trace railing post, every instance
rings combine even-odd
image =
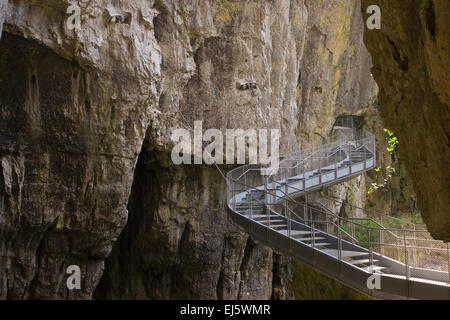
[[[383,255],[384,255],[384,235],[383,230],[384,232],[383,228],[380,228],[380,254]],[[380,219],[380,224],[384,227],[383,221],[383,217],[381,214]]]
[[[403,235],[404,241],[405,259],[406,275],[405,275],[407,283],[407,292],[406,297],[409,298],[409,287],[410,273],[409,260],[407,247],[406,240],[406,230],[404,230],[404,237]]]
[[[323,184],[322,183],[322,152],[319,152],[318,163],[319,180],[319,185]]]
[[[227,205],[230,205],[231,195],[231,183],[229,179],[228,180],[228,176],[226,181],[227,189]]]
[[[364,171],[366,171],[367,167],[366,151],[366,147],[364,142],[363,146],[364,154]]]
[[[314,222],[313,217],[312,208],[309,208],[309,212],[310,226],[310,240],[313,257],[314,258],[314,239]]]
[[[303,175],[302,190],[304,192],[306,192],[306,178],[305,169],[305,165],[304,161],[302,165],[303,169]]]
[[[335,161],[334,166],[335,180],[337,180],[337,164]]]
[[[328,213],[325,212],[326,222],[326,229],[328,234],[330,234],[329,225],[329,218]]]
[[[319,160],[319,166],[318,164],[319,168],[319,185],[323,184],[322,183],[322,172],[321,168],[320,159]]]
[[[307,221],[308,211],[307,213],[308,207],[308,196],[306,192],[305,194],[305,198],[304,213],[304,221],[305,225],[307,225]]]
[[[354,217],[354,213],[353,208],[350,209],[352,213],[351,227],[352,239],[352,243],[355,244],[355,228]]]
[[[340,218],[338,218],[338,257],[339,261],[342,261],[342,240],[341,225]]]
[[[409,260],[407,247],[406,240],[406,230],[403,231],[404,235],[404,243],[405,257],[406,275],[406,279],[409,280],[410,278],[410,273]]]
[[[236,196],[235,191],[233,186],[231,193],[232,200],[232,204],[233,210],[237,211],[236,210]]]
[[[352,175],[352,159],[350,147],[350,144],[347,143],[347,147],[349,158],[350,165],[349,166],[349,175]]]
[[[413,255],[413,267],[416,267],[417,264],[416,259],[416,254],[417,242],[416,238],[417,240],[416,231],[416,226],[417,225],[413,224],[414,236],[414,245],[412,253]]]
[[[264,192],[265,198],[264,196],[265,206],[267,223],[267,239],[270,240],[270,208],[269,203],[268,186],[268,175],[264,176]]]
[[[371,239],[371,229],[368,229],[368,240],[369,258],[369,272],[374,273],[373,266],[373,251]]]
[[[376,167],[376,152],[375,141],[375,137],[373,134],[372,139],[372,143],[371,148],[372,146],[373,160],[373,167]]]
[[[247,175],[245,175],[244,178],[244,186],[246,194],[246,195],[248,198],[251,204],[251,199],[252,197],[249,190],[249,186],[247,184]],[[252,214],[251,211],[251,205],[250,203],[249,211],[250,219]]]
[[[449,282],[449,286],[450,284],[450,246],[448,241],[447,243],[447,256],[448,266],[449,280],[448,278]]]
[[[288,232],[289,242],[289,249],[290,247],[291,229],[291,225],[290,212],[288,209],[288,190],[289,192],[288,185],[288,181],[287,172],[285,175],[286,180],[285,187],[285,214],[287,221]]]

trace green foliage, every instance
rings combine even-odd
[[[383,179],[383,183],[372,183],[367,193],[370,194],[376,190],[383,189],[386,191],[390,191],[394,196],[396,192],[396,190],[392,186],[390,181],[393,175],[394,176],[398,176],[401,174],[396,169],[390,166],[389,166],[385,168],[376,168],[373,170],[379,174],[386,173],[388,179]]]
[[[392,155],[393,155],[399,143],[397,137],[395,137],[393,132],[385,128],[384,131],[386,133],[386,137],[385,138],[388,144],[388,146],[387,151]]]
[[[375,168],[374,171],[379,174],[387,173],[387,179],[383,179],[383,183],[372,183],[367,193],[370,194],[377,190],[383,189],[389,192],[394,196],[399,193],[396,189],[392,187],[391,180],[392,176],[400,176],[400,172],[393,167],[389,166],[385,168]],[[385,139],[388,145],[387,150],[390,154],[393,162],[395,162],[395,152],[399,144],[398,138],[394,134],[393,132],[385,128],[384,131],[386,135]],[[400,197],[404,193],[400,190]]]
[[[413,223],[418,224],[424,224],[424,222],[420,213],[416,211],[413,211],[411,215],[411,219],[409,220]]]
[[[356,219],[355,220],[356,225],[352,227],[351,225],[341,225],[341,228],[351,236],[354,231],[354,238],[358,241],[358,245],[363,247],[368,248],[369,240],[369,234],[370,236],[370,243],[374,244],[380,242],[380,234],[379,230],[381,225],[388,229],[393,230],[404,229],[409,227],[405,223],[423,224],[423,221],[419,213],[415,212],[411,213],[411,218],[403,217],[396,217],[396,219],[391,219],[385,218],[382,220],[379,218],[372,218],[372,220]]]

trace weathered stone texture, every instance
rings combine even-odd
[[[450,114],[449,110],[450,96],[450,2],[446,0],[415,0],[401,1],[379,0],[362,0],[364,7],[374,4],[380,6],[382,13],[382,30],[365,30],[365,42],[373,58],[373,74],[380,88],[381,115],[386,126],[398,136],[400,142],[402,159],[411,176],[421,213],[430,233],[437,239],[450,241],[450,187],[449,183],[450,135]]]
[[[104,273],[97,297],[132,298],[220,298],[241,299],[292,298],[290,260],[255,242],[229,222],[225,209],[225,183],[214,168],[202,166],[173,166],[168,156],[174,143],[169,140],[173,129],[186,126],[182,118],[192,125],[194,120],[202,120],[204,129],[261,128],[282,129],[281,152],[318,144],[326,140],[338,115],[360,113],[375,93],[375,84],[370,75],[370,57],[362,42],[363,26],[358,3],[353,0],[231,1],[110,1],[102,0],[81,2],[81,29],[67,29],[66,7],[79,1],[9,0],[0,45],[0,298],[90,298]],[[82,291],[67,291],[65,269],[72,264],[80,265],[83,273]],[[113,5],[132,16],[129,24],[111,24],[105,18],[105,7]],[[256,81],[258,88],[252,92],[236,89],[239,81]],[[104,271],[104,262],[115,242],[115,247]]]
[[[290,260],[253,241],[230,224],[225,208],[225,185],[215,168],[171,166],[168,156],[171,129],[187,127],[182,118],[192,127],[195,120],[203,120],[203,128],[280,128],[282,152],[295,150],[297,143],[303,148],[325,142],[338,115],[362,112],[375,93],[375,84],[370,75],[370,57],[362,42],[362,23],[359,7],[352,1],[340,1],[332,4],[328,1],[279,1],[271,2],[219,1],[213,4],[207,1],[165,1],[157,4],[159,14],[155,20],[155,34],[162,51],[162,93],[159,101],[157,122],[148,130],[147,141],[140,158],[141,171],[137,171],[129,207],[129,223],[107,262],[107,270],[97,293],[100,298],[213,298],[243,299],[294,298]],[[253,92],[237,90],[236,83],[254,80],[259,88]],[[351,185],[364,185],[364,177],[341,187],[343,199],[356,188]],[[152,180],[157,185],[149,189]]]
[[[160,77],[160,55],[152,29],[137,19],[130,25],[107,25],[102,15],[106,1],[93,1],[82,10],[81,30],[68,30],[66,24],[66,7],[72,2],[62,1],[18,1],[10,1],[0,45],[0,220],[0,298],[89,298],[101,277],[103,270],[103,262],[127,220],[127,204],[132,182],[134,168],[158,95],[157,85]],[[80,265],[83,275],[82,290],[67,291],[65,270],[70,263]],[[148,3],[122,1],[122,5],[136,16],[151,9]]]

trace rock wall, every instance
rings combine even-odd
[[[0,220],[0,297],[13,299],[32,298],[91,298],[103,274],[103,278],[95,294],[96,298],[188,298],[289,299],[295,296],[290,260],[255,242],[229,222],[225,209],[225,185],[215,168],[204,166],[174,166],[170,160],[172,130],[202,119],[204,128],[265,128],[282,130],[281,151],[285,152],[325,142],[337,115],[361,112],[375,94],[375,84],[370,75],[370,57],[362,42],[363,26],[358,2],[352,0],[247,1],[91,1],[10,0],[0,43]],[[67,291],[65,282],[67,265],[78,264],[82,270],[82,290]],[[68,30],[66,8],[78,2],[81,8],[81,29]],[[109,23],[105,9],[112,6],[131,17],[126,23]],[[235,85],[241,81],[256,81],[258,90],[241,92]],[[104,259],[111,254],[105,268]]]
[[[133,178],[133,172],[159,93],[157,88],[160,84],[160,53],[152,27],[145,22],[145,15],[152,23],[151,10],[145,3],[124,1],[121,6],[138,17],[131,25],[108,25],[103,17],[107,1],[92,1],[82,9],[82,21],[80,30],[69,30],[66,25],[68,5],[77,1],[12,1],[9,4],[0,45],[0,226],[0,298],[90,298],[103,272],[104,259],[109,255],[113,244],[127,222],[127,204]],[[66,285],[66,268],[71,264],[80,265],[82,272],[82,290],[68,291]]]
[[[381,115],[386,126],[398,136],[400,142],[402,159],[411,176],[418,200],[418,205],[429,230],[434,238],[450,242],[450,188],[449,184],[450,134],[449,102],[450,98],[450,79],[448,71],[450,67],[450,22],[448,18],[450,13],[450,2],[446,0],[411,0],[405,1],[373,0],[362,0],[363,7],[374,4],[380,6],[382,13],[382,30],[365,30],[364,40],[373,57],[374,66],[373,73],[380,90]]]
[[[172,123],[164,126],[156,124],[149,129],[129,202],[129,222],[106,264],[107,269],[95,296],[99,298],[154,298],[285,299],[294,298],[296,293],[292,285],[294,278],[290,260],[255,242],[230,224],[225,209],[225,183],[215,168],[173,166],[168,158],[167,138],[171,128],[187,125],[177,120],[181,117],[193,127],[193,121],[201,119],[205,128],[280,128],[282,133],[281,142],[282,151],[292,151],[297,143],[304,147],[325,142],[338,115],[360,112],[375,94],[375,84],[370,75],[370,58],[362,43],[362,22],[359,8],[352,0],[331,4],[327,1],[228,2],[220,1],[213,6],[201,1],[193,1],[187,6],[175,0],[158,4],[159,15],[155,20],[156,37],[162,49],[162,92],[158,107],[161,112],[160,123]],[[253,92],[236,90],[236,82],[252,80],[257,83],[259,89]],[[338,296],[331,286],[324,285],[323,297],[329,295]],[[357,187],[344,188],[341,193],[345,197]],[[364,177],[348,184],[364,184]],[[152,180],[158,186],[149,188]],[[326,279],[319,274],[316,279]]]

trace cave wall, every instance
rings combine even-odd
[[[370,72],[370,57],[362,41],[363,25],[359,3],[352,0],[243,1],[91,1],[82,5],[80,30],[68,30],[66,8],[77,1],[9,0],[0,43],[0,210],[0,298],[89,299],[103,276],[95,294],[96,298],[188,298],[289,299],[298,296],[291,284],[301,273],[292,271],[291,260],[255,242],[229,222],[225,209],[225,185],[215,168],[203,166],[174,166],[168,157],[174,143],[169,140],[173,129],[186,127],[185,121],[203,120],[203,128],[272,128],[282,130],[281,153],[318,144],[326,140],[338,115],[356,113],[368,107],[377,90]],[[67,265],[78,264],[82,270],[82,289],[69,291],[65,283]],[[105,7],[110,4],[132,15],[130,23],[112,24],[105,19]],[[343,200],[365,183],[362,175],[339,190]],[[253,92],[236,90],[236,82],[256,80],[258,89]]]
[[[365,30],[364,41],[373,57],[373,74],[380,89],[379,96],[382,119],[386,126],[396,134],[400,142],[400,151],[403,162],[411,177],[417,197],[417,203],[428,229],[434,238],[450,242],[450,187],[449,183],[450,135],[449,101],[450,97],[450,22],[448,18],[450,13],[450,2],[446,0],[411,0],[405,1],[373,0],[362,0],[363,7],[374,4],[378,5],[382,12],[382,30]]]

